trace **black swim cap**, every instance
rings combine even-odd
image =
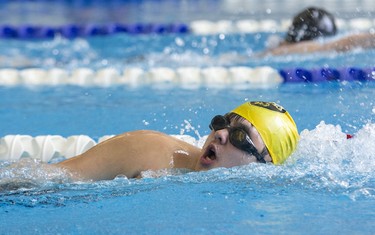
[[[336,28],[334,16],[330,13],[322,9],[314,7],[309,7],[295,16],[286,36],[285,41],[292,43],[302,41],[316,39],[314,38],[325,36],[331,36],[336,34],[337,28]]]

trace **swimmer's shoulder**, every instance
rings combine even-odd
[[[148,143],[149,141],[163,143],[187,144],[189,144],[180,139],[175,137],[176,136],[169,135],[163,132],[152,130],[136,130],[134,131],[126,132],[115,137],[113,138],[132,139],[138,140],[141,142],[147,141]]]
[[[118,137],[118,138],[129,137],[164,137],[168,136],[168,135],[162,132],[151,130],[133,130],[135,131],[131,131],[125,132],[121,134],[115,136],[115,138]]]

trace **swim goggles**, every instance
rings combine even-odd
[[[229,140],[232,145],[239,149],[252,155],[256,157],[258,161],[262,163],[267,163],[264,159],[264,155],[267,154],[266,148],[265,147],[261,154],[257,150],[253,142],[247,133],[243,128],[239,127],[231,127],[228,118],[222,115],[215,115],[217,116],[213,117],[209,126],[210,129],[216,131],[224,129],[228,129],[229,135]]]

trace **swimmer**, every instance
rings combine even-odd
[[[296,15],[293,19],[292,23],[283,41],[277,46],[269,50],[264,54],[276,55],[293,54],[310,53],[314,52],[331,51],[343,52],[352,50],[358,48],[366,49],[369,48],[375,48],[375,34],[363,32],[345,36],[341,38],[323,42],[316,40],[320,38],[326,38],[334,36],[337,34],[337,28],[334,16],[326,10],[314,7],[309,7]]]
[[[124,133],[100,143],[82,154],[59,163],[56,165],[68,171],[77,180],[108,180],[124,174],[127,178],[142,178],[141,173],[148,170],[177,169],[187,169],[193,171],[202,171],[220,167],[231,167],[243,165],[255,162],[264,163],[271,162],[276,165],[281,164],[287,159],[296,148],[299,137],[295,122],[286,110],[278,104],[271,102],[246,102],[225,115],[218,115],[213,118],[209,126],[211,131],[202,149],[166,134],[154,131],[143,130]]]

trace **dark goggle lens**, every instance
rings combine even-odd
[[[234,127],[230,129],[229,138],[230,142],[236,147],[244,151],[253,153],[256,149],[253,143],[248,135],[243,129]]]
[[[229,122],[228,121],[225,117],[221,115],[218,115],[214,117],[213,118],[211,121],[211,124],[209,126],[211,130],[220,130],[225,128],[229,126]]]
[[[245,131],[239,128],[238,128],[233,127],[230,131],[229,136],[229,141],[237,148],[252,155],[256,157],[258,161],[262,163],[266,163],[263,156],[259,153],[254,144],[248,135]]]

